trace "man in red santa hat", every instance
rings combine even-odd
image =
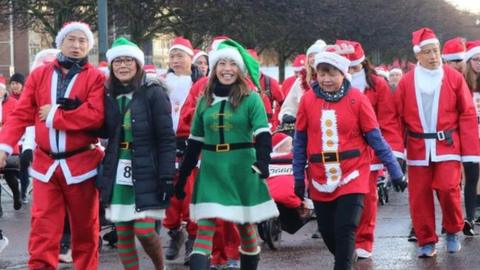
[[[99,70],[88,62],[88,53],[94,45],[94,37],[88,25],[80,22],[72,22],[63,26],[56,36],[56,45],[61,51],[53,62],[39,67],[32,71],[26,82],[23,94],[9,120],[2,128],[0,135],[0,166],[4,166],[8,155],[12,153],[14,147],[24,133],[27,126],[35,125],[37,149],[35,149],[31,173],[33,177],[33,198],[31,212],[31,225],[28,249],[30,257],[28,263],[28,269],[57,269],[60,245],[59,244],[64,224],[65,212],[68,212],[71,227],[74,269],[91,270],[98,269],[99,209],[98,191],[94,179],[97,174],[97,167],[103,157],[103,152],[95,145],[98,141],[91,131],[101,127],[103,121],[104,77]]]
[[[185,114],[182,109],[193,84],[204,76],[198,67],[192,64],[192,59],[194,55],[193,48],[190,41],[182,37],[178,37],[173,40],[172,45],[169,50],[169,69],[162,77],[167,87],[172,108],[172,113],[173,127],[177,137],[177,160],[181,161],[186,144],[187,139],[189,134],[182,130],[189,130],[189,122],[188,124],[182,120]],[[168,233],[171,239],[165,253],[166,259],[173,260],[177,258],[181,247],[185,242],[185,254],[184,263],[188,264],[190,254],[196,234],[196,225],[189,218],[189,204],[194,178],[192,174],[186,185],[187,198],[181,201],[173,197],[170,202],[170,206],[166,211],[166,217],[163,221],[163,226],[170,230]],[[187,242],[185,234],[183,230],[182,222],[186,224],[188,236]]]
[[[413,47],[418,64],[402,78],[395,93],[395,102],[398,115],[400,135],[406,134],[406,145],[409,185],[408,184],[410,211],[419,246],[418,257],[425,258],[435,256],[437,251],[435,245],[439,241],[435,229],[434,191],[437,195],[442,211],[442,225],[446,232],[446,248],[449,253],[454,253],[459,251],[461,247],[458,236],[464,225],[461,206],[460,186],[461,176],[461,162],[480,162],[480,147],[478,137],[477,117],[472,98],[467,85],[461,74],[447,65],[442,65],[439,41],[432,30],[428,28],[422,28],[412,33],[412,39]],[[399,153],[404,149],[397,149]]]
[[[304,71],[305,69],[306,54],[300,54],[295,57],[295,58],[292,64],[292,68],[295,74],[285,79],[282,83],[282,92],[286,98],[288,94],[297,78],[300,78],[302,70]]]
[[[445,42],[443,47],[442,54],[442,58],[446,64],[450,65],[450,66],[458,71],[463,74],[466,68],[465,56],[466,52],[465,39],[460,37],[456,37]]]

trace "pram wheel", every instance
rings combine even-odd
[[[281,226],[279,218],[273,218],[266,221],[262,222],[257,225],[259,235],[262,240],[267,243],[268,247],[272,250],[277,250],[276,244],[277,245],[279,244],[275,243],[281,240],[281,232],[282,234]]]
[[[382,205],[384,205],[389,202],[389,197],[387,185],[387,179],[383,176],[382,176],[378,178],[377,183],[377,190],[379,203]]]

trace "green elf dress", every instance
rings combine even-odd
[[[131,149],[127,147],[126,149],[120,148],[116,179],[112,193],[112,198],[110,204],[106,209],[105,215],[107,219],[113,222],[123,222],[146,218],[162,219],[165,215],[165,209],[160,209],[146,210],[138,212],[136,211],[135,202],[135,190],[132,182]],[[123,131],[123,142],[131,143],[133,142],[133,138],[131,126],[131,114],[129,106],[133,94],[128,94],[120,95],[116,98],[121,112],[124,116],[122,125]]]
[[[190,217],[194,220],[217,218],[236,223],[257,223],[279,215],[276,205],[270,195],[265,181],[256,173],[252,172],[252,165],[256,160],[256,156],[253,141],[254,136],[262,132],[270,132],[266,114],[261,98],[257,93],[250,91],[249,95],[245,96],[235,110],[226,97],[214,97],[213,105],[207,106],[204,96],[199,100],[191,129],[191,139],[203,142],[201,157],[200,171],[195,182],[190,209]]]

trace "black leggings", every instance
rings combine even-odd
[[[477,187],[479,176],[479,164],[471,162],[464,162],[463,164],[465,177],[464,196],[466,218],[468,221],[472,221],[475,219],[476,201],[477,191]]]
[[[4,178],[7,184],[10,188],[12,192],[14,199],[14,200],[18,200],[20,195],[18,181],[16,176],[17,174],[17,172],[13,171],[4,171]],[[0,189],[0,197],[1,195],[1,187]]]
[[[33,157],[33,155],[32,150],[28,149],[24,151],[23,151],[21,155],[20,156],[20,166],[19,177],[21,185],[21,194],[24,198],[27,194],[27,189],[30,181],[29,178],[29,172],[28,170],[32,161]]]
[[[361,216],[363,210],[364,194],[348,194],[339,197],[331,202],[324,202],[314,201],[314,205],[317,217],[318,226],[323,239],[328,249],[335,257],[335,263],[334,270],[350,270],[353,264],[352,259],[355,246],[355,235]]]

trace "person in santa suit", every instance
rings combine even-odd
[[[402,69],[398,68],[392,68],[388,73],[388,82],[390,87],[393,93],[395,91],[397,87],[399,82],[403,75],[403,73]]]
[[[351,86],[361,91],[369,100],[373,108],[378,121],[381,132],[383,136],[389,145],[402,143],[402,139],[397,137],[398,133],[396,129],[395,112],[392,93],[385,79],[378,75],[366,57],[363,49],[360,43],[355,41],[341,40],[337,40],[335,44],[346,50],[344,56],[350,60],[349,72],[352,77]],[[359,259],[363,259],[370,258],[372,254],[378,202],[377,181],[380,176],[383,175],[383,166],[378,157],[373,157],[370,167],[369,192],[365,195],[363,213],[357,230],[356,239],[356,252]],[[407,186],[399,187],[398,191],[403,191]],[[396,153],[396,157],[403,157],[402,153]]]
[[[334,269],[351,269],[354,260],[355,238],[356,229],[359,223],[366,195],[369,191],[369,181],[371,158],[369,147],[373,148],[375,153],[386,166],[395,184],[400,184],[405,181],[399,165],[388,144],[383,139],[375,113],[367,96],[351,85],[348,72],[350,61],[339,54],[339,49],[334,52],[327,51],[318,53],[315,57],[314,65],[317,71],[317,82],[312,85],[312,91],[306,92],[302,98],[298,109],[294,145],[293,172],[295,179],[295,193],[302,201],[305,193],[305,167],[308,160],[309,189],[316,213],[319,230],[327,247],[335,257]]]
[[[14,98],[9,96],[6,87],[6,79],[2,76],[0,76],[0,130],[3,129],[4,125],[11,120],[11,113],[15,108],[18,101]],[[13,195],[13,206],[15,210],[19,210],[22,206],[20,190],[19,189],[19,183],[17,179],[17,171],[15,171],[19,169],[19,164],[12,164],[12,168],[5,168],[2,172],[4,175],[5,180],[7,184],[11,190]],[[18,160],[19,150],[18,145],[15,144],[12,155],[15,155],[15,160]],[[0,203],[0,217],[3,216],[3,210]],[[0,198],[1,196],[1,187],[0,189]],[[14,159],[10,159],[13,161]]]
[[[182,131],[190,128],[184,126],[182,110],[183,106],[193,84],[197,81],[204,77],[201,71],[197,66],[192,64],[192,59],[194,52],[190,41],[182,37],[177,37],[172,41],[172,45],[169,50],[169,67],[168,72],[161,77],[166,85],[172,107],[172,112],[173,128],[176,133],[177,143],[177,164],[181,162],[186,145],[186,140],[189,134],[184,134]],[[178,257],[181,246],[185,243],[185,252],[184,263],[188,264],[189,258],[196,232],[196,225],[189,218],[189,208],[188,203],[192,188],[193,190],[194,175],[191,176],[187,184],[187,190],[188,198],[182,201],[172,198],[169,206],[166,211],[166,216],[162,223],[165,228],[169,229],[168,233],[170,240],[165,253],[166,260],[173,260]],[[186,237],[182,223],[186,222],[186,228],[188,236],[187,241],[185,241]]]
[[[442,58],[445,64],[450,66],[462,74],[464,74],[466,67],[465,57],[466,51],[465,39],[460,37],[456,37],[445,42],[442,51]]]
[[[463,162],[465,178],[464,197],[466,216],[464,223],[463,233],[466,235],[471,236],[475,235],[474,226],[475,214],[478,198],[477,189],[479,174],[479,167],[478,163],[468,162]],[[464,75],[468,86],[473,96],[475,106],[477,113],[477,118],[480,113],[480,40],[470,41],[466,42],[465,65],[465,71]],[[478,120],[479,132],[480,134],[480,120]]]
[[[260,71],[260,87],[259,92],[262,98],[272,130],[275,130],[279,123],[278,116],[279,111],[280,113],[280,108],[283,103],[285,97],[284,97],[283,93],[280,88],[278,81]],[[260,59],[257,53],[254,49],[248,49],[248,52],[260,63]]]
[[[285,79],[282,83],[281,89],[285,97],[287,96],[297,78],[299,78],[301,75],[302,70],[305,70],[305,66],[306,56],[305,54],[298,54],[294,59],[292,66],[294,73],[293,75]]]
[[[417,256],[424,258],[435,256],[437,251],[435,246],[438,241],[438,237],[435,231],[434,191],[437,195],[442,211],[442,226],[446,231],[446,243],[447,251],[451,253],[458,252],[461,247],[457,233],[461,231],[464,225],[461,207],[460,185],[461,177],[461,162],[480,162],[480,147],[476,112],[469,89],[461,74],[449,66],[441,63],[440,44],[433,31],[429,28],[422,28],[412,33],[413,49],[418,62],[415,68],[403,76],[394,95],[395,103],[399,121],[398,128],[399,133],[405,140],[407,165],[409,183],[408,187],[410,212],[419,247]],[[399,143],[397,151],[402,153],[404,149]]]
[[[29,243],[28,269],[56,269],[58,263],[59,243],[64,224],[65,213],[67,209],[71,227],[74,265],[76,269],[98,269],[99,211],[99,195],[95,183],[98,165],[103,157],[103,151],[95,145],[98,141],[92,131],[100,128],[103,122],[104,75],[88,62],[88,53],[94,45],[94,37],[88,25],[80,22],[71,22],[64,25],[58,33],[55,40],[57,46],[61,51],[54,62],[39,67],[32,71],[26,82],[23,95],[12,114],[9,122],[5,123],[0,133],[0,166],[5,166],[6,157],[13,152],[13,148],[23,134],[27,126],[35,125],[36,146],[31,171],[33,179],[33,198],[31,212],[31,225]]]
[[[302,71],[299,78],[296,79],[291,88],[291,89],[285,99],[278,116],[282,124],[290,124],[295,123],[298,107],[301,97],[311,88],[311,84],[315,82],[316,76],[316,72],[314,66],[314,57],[325,48],[326,44],[323,40],[319,39],[307,49],[306,54],[305,71]]]

